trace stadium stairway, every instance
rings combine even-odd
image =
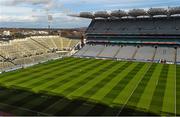
[[[70,40],[68,44],[68,47],[70,47],[72,40]]]
[[[0,43],[0,67],[0,71],[7,71],[8,69],[10,70],[17,67],[18,66],[26,66],[41,63],[39,62],[44,62],[48,60],[55,59],[65,55],[69,56],[68,53],[69,52],[73,49],[76,43],[80,41],[78,40],[71,40],[64,38],[66,39],[62,39],[62,37],[56,36],[43,36],[39,37],[35,36],[33,37],[29,37],[22,39],[15,39],[5,44],[2,44]],[[65,41],[69,43],[69,47],[66,45],[67,48],[71,48],[63,51],[63,41]],[[55,50],[54,52],[54,49],[58,49],[57,50]],[[58,50],[58,52],[55,52],[57,51]],[[53,47],[53,51],[52,50]]]
[[[0,58],[1,56],[4,60],[9,62],[13,64],[14,65],[16,65],[13,61],[8,59],[5,57],[1,55],[0,54]]]
[[[58,48],[53,39],[51,39],[51,41],[54,47],[57,48]]]
[[[116,58],[117,55],[121,49],[121,47],[119,47],[119,48],[113,57],[114,58]]]
[[[49,50],[49,49],[50,48],[45,45],[32,38],[30,36],[31,41],[32,40],[43,47]]]
[[[79,56],[82,56],[87,52],[90,47],[91,46],[87,47],[86,51],[85,49],[84,52]]]
[[[61,49],[65,48],[64,47],[63,44],[64,46],[63,40],[64,39],[60,38]]]
[[[175,52],[174,63],[178,62],[177,61],[177,49],[176,47]]]
[[[139,48],[137,47],[132,57],[132,59],[134,59],[136,55],[136,53],[137,53]]]
[[[104,51],[105,47],[105,45],[97,55],[98,58],[103,51]]]
[[[153,62],[157,51],[157,48],[155,48],[154,54],[152,58],[152,62]]]

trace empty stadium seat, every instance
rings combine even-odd
[[[138,48],[134,46],[125,46],[123,47],[122,47],[118,53],[117,52],[116,58],[121,59],[132,59],[133,55],[134,54],[136,49]]]
[[[161,59],[163,59],[169,62],[175,62],[175,49],[173,48],[168,47],[170,48],[167,47],[158,47],[157,50],[154,60],[157,61]]]
[[[65,51],[62,52],[62,56],[63,56],[69,52],[67,51],[71,51],[73,47],[79,43],[79,40],[70,39],[64,38],[57,36],[36,36],[32,37],[28,37],[24,39],[18,39],[12,40],[8,43],[0,43],[0,55],[4,56],[6,58],[12,59],[15,65],[7,61],[5,63],[4,58],[1,57],[0,60],[0,70],[3,71],[9,69],[15,68],[16,66],[20,65],[20,66],[29,64],[38,63],[42,61],[46,61],[50,59],[56,58],[60,56],[61,56],[61,52],[60,53],[56,53],[56,51],[63,51],[63,47]]]
[[[112,58],[113,58],[117,52],[119,50],[120,46],[117,46],[113,45],[115,46],[109,45],[107,46],[106,46],[102,52],[97,56],[99,57]]]
[[[144,60],[152,60],[155,50],[155,47],[147,46],[142,46],[144,47],[140,47],[137,52],[135,56],[135,59]]]

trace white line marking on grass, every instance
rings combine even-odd
[[[130,95],[127,99],[125,103],[123,105],[119,111],[116,116],[120,116],[119,115],[122,111],[128,102],[130,98],[133,94],[137,88],[139,84],[142,80],[143,78],[152,65],[154,63],[151,63],[148,68],[144,74],[144,75],[142,75],[141,79],[140,79],[134,89]]]

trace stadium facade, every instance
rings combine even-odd
[[[142,9],[134,9],[127,12],[121,10],[113,11],[109,13],[105,11],[100,11],[93,13],[88,12],[84,12],[80,13],[79,17],[88,18],[92,19],[92,20],[86,32],[85,36],[87,45],[80,50],[82,51],[77,52],[74,56],[94,57],[99,58],[107,58],[124,60],[147,61],[173,64],[174,63],[180,63],[180,51],[179,47],[180,41],[180,10],[179,6],[174,8],[165,9],[161,8],[152,8],[146,11]]]

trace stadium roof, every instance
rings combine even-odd
[[[170,8],[151,8],[147,10],[143,9],[132,9],[126,12],[127,11],[119,10],[111,11],[110,13],[106,11],[98,11],[93,13],[91,12],[81,12],[80,14],[70,15],[70,16],[86,18],[92,19],[97,18],[118,18],[127,17],[128,19],[128,15],[130,17],[147,16],[149,17],[160,16],[165,16],[170,17],[176,15],[176,16],[180,16],[180,7],[172,7]]]

